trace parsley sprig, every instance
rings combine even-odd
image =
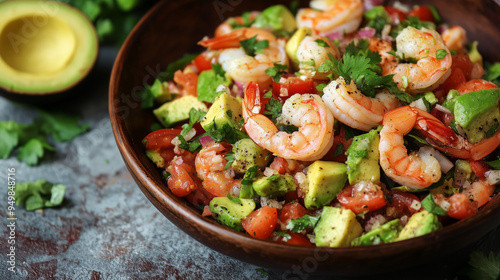
[[[273,67],[270,67],[265,70],[265,72],[268,76],[272,77],[274,82],[277,83],[279,82],[283,74],[286,74],[288,70],[288,67],[289,66],[276,63],[275,63]]]
[[[375,97],[376,93],[376,89],[386,88],[390,92],[398,97],[403,102],[409,103],[414,100],[412,96],[398,89],[397,85],[393,80],[393,75],[382,76],[380,66],[378,65],[381,61],[381,56],[376,52],[371,51],[368,47],[369,43],[366,39],[361,39],[356,46],[353,41],[348,45],[342,58],[339,61],[330,54],[328,60],[319,66],[318,71],[323,73],[334,72],[328,76],[333,80],[333,74],[341,76],[345,79],[348,85],[353,81],[362,93],[370,97]]]
[[[255,56],[255,54],[260,53],[262,53],[264,48],[266,48],[270,45],[268,40],[264,40],[258,41],[257,39],[257,35],[254,36],[248,39],[240,41],[240,44],[242,48],[243,48],[247,55],[251,56]]]

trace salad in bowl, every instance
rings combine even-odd
[[[367,246],[395,242],[428,234],[476,214],[500,191],[496,184],[500,177],[499,86],[500,64],[484,61],[477,46],[483,42],[470,42],[464,27],[443,23],[438,12],[433,6],[371,6],[360,0],[310,1],[310,7],[297,9],[275,4],[261,11],[249,11],[226,20],[197,43],[204,49],[201,53],[188,54],[171,64],[142,94],[142,108],[153,111],[158,121],[143,139],[145,153],[164,173],[166,189],[197,207],[200,215],[214,219],[220,224],[255,238],[296,245],[324,247]]]

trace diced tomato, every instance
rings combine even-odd
[[[193,167],[185,163],[180,160],[174,160],[171,164],[167,169],[167,170],[171,175],[167,181],[167,185],[174,195],[181,197],[187,196],[189,194],[195,189],[197,188],[194,177],[193,179],[190,174],[193,174]]]
[[[297,93],[302,94],[311,93],[315,93],[317,92],[314,86],[314,83],[312,79],[304,80],[298,77],[289,77],[283,82],[277,83],[273,81],[273,88],[272,93],[273,97],[282,103],[284,103],[286,99]]]
[[[406,192],[395,190],[391,190],[389,194],[391,198],[390,203],[387,205],[390,207],[394,207],[397,213],[401,214],[402,215],[412,215],[420,210],[411,207],[411,206],[414,202],[415,201],[420,202],[419,198],[413,194]]]
[[[440,87],[434,91],[434,93],[441,103],[446,97],[450,89],[456,89],[459,85],[463,84],[470,79],[471,73],[473,68],[473,64],[470,59],[468,55],[464,54],[457,54],[452,56],[452,62],[451,71],[450,75]]]
[[[207,57],[205,53],[201,53],[194,59],[194,63],[200,72],[212,69],[212,66],[210,61]]]
[[[340,126],[340,130],[339,128],[337,134],[337,130],[334,136],[334,142],[332,146],[328,152],[322,159],[323,160],[340,162],[344,162],[347,160],[347,156],[345,155],[345,151],[348,149],[352,142],[352,138],[346,140],[345,137],[345,130],[343,126]],[[340,145],[342,145],[342,147],[336,147]],[[340,150],[340,154],[338,154],[339,152]]]
[[[383,207],[387,204],[384,194],[381,188],[377,185],[369,183],[362,183],[360,184],[352,185],[347,187],[340,192],[337,196],[338,201],[342,206],[351,210],[357,214],[365,213],[379,209]]]
[[[276,242],[286,243],[289,244],[305,246],[313,246],[313,245],[307,237],[301,234],[288,231],[286,233],[290,236],[286,238],[283,236],[274,236],[273,239]]]
[[[252,236],[259,239],[265,239],[269,238],[274,231],[277,223],[278,215],[277,209],[269,206],[264,206],[252,212],[252,213],[242,220],[242,227]]]
[[[456,193],[449,198],[450,207],[447,212],[450,217],[456,219],[463,219],[471,216],[478,211],[478,202],[470,200],[465,194],[461,193]]]
[[[197,189],[193,190],[190,194],[186,196],[186,198],[191,204],[196,206],[201,205],[208,205],[210,202],[215,196],[211,194],[198,184],[197,180],[195,178],[195,183],[197,183],[198,187]]]
[[[279,220],[285,225],[287,225],[290,220],[299,218],[307,214],[307,210],[298,202],[293,202],[295,203],[289,203],[284,205],[280,213]]]
[[[157,162],[158,167],[165,168],[169,165],[170,161],[174,158],[175,154],[173,150],[174,146],[171,142],[176,135],[179,135],[181,131],[180,129],[160,129],[150,133],[142,140],[145,145],[145,150],[150,151],[157,152],[163,160],[163,163]]]
[[[391,24],[398,24],[405,20],[405,19],[407,16],[408,15],[404,12],[394,7],[388,6],[384,6],[384,8],[391,18]]]
[[[470,162],[472,170],[481,180],[485,180],[485,173],[491,169],[490,167],[484,160],[476,161],[471,160]]]
[[[408,17],[418,17],[420,21],[426,21],[435,23],[436,20],[435,19],[432,13],[430,8],[425,6],[418,6],[416,7],[408,13]]]
[[[209,217],[207,216],[212,216],[213,214],[213,213],[210,209],[209,205],[205,205],[203,209],[202,216]]]

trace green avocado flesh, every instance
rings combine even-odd
[[[51,1],[8,1],[0,4],[0,87],[8,91],[29,94],[43,94],[63,91],[75,85],[89,73],[96,59],[98,50],[98,40],[93,25],[83,13],[65,4]]]

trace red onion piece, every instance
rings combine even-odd
[[[206,147],[214,143],[215,142],[211,137],[210,135],[207,135],[200,137],[199,140],[202,146],[202,147]]]
[[[366,12],[367,11],[377,6],[383,5],[384,0],[365,0],[364,3],[364,7]]]
[[[337,39],[339,40],[343,38],[343,37],[342,33],[338,32],[333,32],[335,33],[328,34],[325,36],[332,40],[337,40]]]
[[[359,38],[371,38],[375,36],[376,32],[377,31],[373,28],[366,27],[359,30],[358,33]]]

